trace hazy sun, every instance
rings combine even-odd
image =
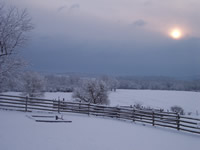
[[[170,36],[174,39],[180,39],[182,36],[182,31],[179,29],[172,29],[170,32]]]

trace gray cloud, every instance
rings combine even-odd
[[[135,21],[132,23],[133,26],[138,27],[142,27],[148,24],[147,23],[147,22],[141,19],[139,19]]]
[[[74,4],[72,5],[71,5],[70,9],[76,9],[80,8],[80,5],[78,4]]]
[[[64,6],[60,6],[57,10],[59,12],[60,12],[68,7],[66,6],[68,5],[62,5]]]

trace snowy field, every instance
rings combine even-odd
[[[195,150],[199,149],[200,145],[200,136],[193,134],[185,133],[174,130],[168,129],[158,128],[160,127],[145,126],[138,124],[127,122],[103,118],[101,118],[84,115],[65,114],[64,119],[73,121],[70,123],[45,123],[37,122],[27,117],[34,114],[20,112],[8,111],[4,111],[0,110],[0,149],[3,150],[148,150]],[[37,113],[37,115],[48,115],[43,113],[41,114]]]
[[[63,118],[66,120],[72,121],[72,123],[50,123],[34,122],[36,121],[27,117],[33,115],[33,113],[22,113],[24,112],[6,111],[0,110],[0,150],[67,150],[142,150],[189,150],[187,149],[195,150],[200,148],[200,135],[192,134],[166,128],[155,127],[126,121],[121,121],[113,119],[83,115],[72,114],[68,113],[64,114]],[[111,92],[109,96],[112,106],[121,105],[134,105],[135,103],[139,103],[145,106],[168,109],[174,105],[178,105],[184,108],[186,112],[193,112],[193,117],[200,117],[195,114],[196,110],[200,112],[200,93],[196,92],[163,91],[141,90],[117,90],[117,92]],[[51,99],[64,99],[67,101],[72,101],[71,93],[58,93],[46,93],[44,98]],[[20,95],[20,93],[9,92],[4,94]],[[36,115],[51,115],[53,114],[41,113],[34,113]]]
[[[115,92],[110,92],[109,97],[112,106],[123,105],[133,105],[137,103],[147,107],[157,108],[161,108],[166,110],[166,111],[170,109],[171,106],[177,105],[182,107],[186,113],[191,112],[193,117],[200,117],[200,92],[196,92],[178,91],[169,91],[149,90],[118,90]],[[49,93],[45,93],[45,97],[43,98],[52,99],[65,99],[65,101],[73,101],[72,96],[71,98],[72,93],[60,93],[62,92],[51,93],[47,92]],[[19,93],[15,93],[11,92],[13,93],[8,93],[6,94],[19,95]]]
[[[115,93],[111,93],[110,96],[111,101],[111,105],[132,105],[136,103],[139,103],[144,106],[149,107],[147,106],[154,108],[162,108],[166,110],[170,109],[171,106],[177,105],[182,107],[187,112],[192,112],[192,115],[196,115],[196,111],[198,111],[200,116],[200,92],[196,92],[178,91],[167,91],[149,90],[119,90]]]

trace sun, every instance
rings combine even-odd
[[[182,36],[183,35],[181,30],[177,28],[173,29],[172,29],[169,34],[171,38],[172,37],[174,39],[180,39]]]

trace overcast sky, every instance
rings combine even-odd
[[[31,39],[25,48],[21,52],[24,57],[29,61],[33,70],[45,72],[75,72],[120,75],[138,75],[149,76],[153,75],[172,76],[200,75],[200,0],[6,0],[5,2],[16,6],[22,9],[26,7],[36,28],[31,32]],[[169,36],[169,32],[175,28],[180,29],[182,35],[180,39],[174,39]]]

